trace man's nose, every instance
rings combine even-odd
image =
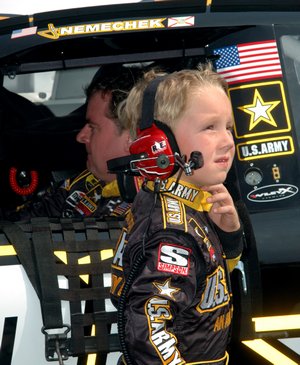
[[[85,124],[85,125],[78,133],[76,137],[77,142],[86,144],[89,140],[89,128],[88,124]]]

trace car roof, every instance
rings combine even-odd
[[[293,24],[298,22],[300,14],[300,4],[297,0],[279,1],[272,1],[215,0],[208,6],[205,0],[191,0],[181,1],[169,0],[171,1],[128,3],[88,7],[38,13],[31,15],[12,16],[0,21],[0,68],[3,74],[13,72],[20,73],[77,67],[116,62],[127,62],[152,60],[157,58],[199,55],[206,56],[206,46],[215,40],[227,34],[233,33],[242,28],[257,25],[288,23]],[[30,36],[14,37],[16,32],[34,32]],[[272,11],[269,10],[272,2]]]

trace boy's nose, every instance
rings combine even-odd
[[[224,148],[225,147],[228,149],[230,149],[234,147],[234,139],[232,133],[229,131],[227,130],[222,133],[222,140],[224,144]]]

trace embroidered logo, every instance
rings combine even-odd
[[[145,308],[145,313],[147,317],[148,322],[149,334],[149,338],[150,342],[156,351],[159,356],[161,360],[161,364],[168,365],[180,365],[185,363],[177,347],[177,339],[172,333],[168,331],[167,326],[167,321],[172,321],[172,315],[169,301],[158,297],[154,296],[147,301]]]
[[[210,257],[210,259],[212,262],[216,262],[217,259],[216,256],[215,250],[210,241],[207,234],[208,234],[208,230],[207,226],[205,226],[202,228],[192,217],[189,221],[189,222],[197,235],[202,239],[204,244],[205,244]]]
[[[179,201],[177,200],[167,196],[162,196],[163,202],[163,215],[164,219],[167,223],[172,224],[180,225],[184,223],[184,215],[183,204]]]
[[[162,242],[159,247],[157,269],[159,271],[166,272],[186,276],[189,274],[190,264],[190,250],[184,247],[169,243]]]
[[[205,289],[200,302],[197,306],[197,310],[201,313],[206,312],[210,312],[215,310],[218,308],[228,305],[230,300],[230,296],[227,285],[225,271],[220,265],[211,275],[207,277]]]
[[[88,216],[90,215],[96,210],[97,206],[85,193],[81,191],[76,190],[66,198],[66,203],[71,206],[78,212],[82,215],[84,216]]]
[[[157,282],[153,282],[153,284],[158,290],[160,295],[163,295],[168,297],[174,300],[174,295],[180,291],[180,289],[171,286],[171,277],[164,282],[165,283]]]

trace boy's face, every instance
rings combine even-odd
[[[123,156],[129,154],[129,131],[123,131],[121,134],[114,121],[108,116],[109,112],[110,94],[104,95],[100,91],[94,93],[90,98],[87,108],[86,117],[86,124],[76,137],[77,141],[86,145],[87,155],[87,169],[94,174],[97,178],[106,182],[112,181],[116,176],[107,172],[107,161],[111,159]]]
[[[216,87],[209,86],[198,93],[194,92],[190,94],[187,109],[176,125],[174,132],[180,151],[189,159],[192,151],[200,151],[203,156],[204,164],[202,168],[193,171],[193,176],[182,175],[181,179],[198,186],[211,185],[223,183],[232,164],[235,151],[234,142],[232,133],[233,123],[232,110],[230,102],[224,91]]]

